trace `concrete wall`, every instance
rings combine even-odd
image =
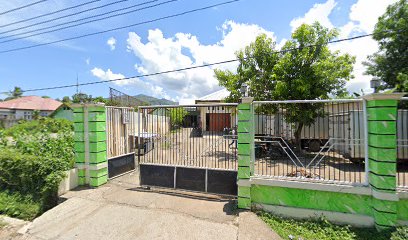
[[[78,170],[79,169],[76,168],[66,171],[66,178],[63,180],[61,182],[58,189],[58,194],[59,196],[64,194],[69,191],[77,187],[78,185]]]
[[[337,185],[333,182],[321,183],[291,180],[279,180],[271,178],[259,178],[253,175],[253,165],[255,161],[253,152],[254,146],[254,129],[251,98],[244,98],[238,108],[239,112],[238,117],[239,124],[238,131],[238,207],[243,209],[260,208],[281,215],[297,218],[306,218],[324,216],[331,221],[359,226],[375,226],[379,231],[391,228],[397,225],[408,225],[408,193],[397,192],[396,184],[396,168],[397,164],[396,151],[396,136],[397,102],[402,94],[374,94],[365,97],[367,116],[367,132],[368,152],[366,168],[368,178],[365,186],[349,185]]]

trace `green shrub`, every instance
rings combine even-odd
[[[23,121],[23,122],[10,128],[0,132],[0,145],[9,148],[14,148],[24,154],[28,154],[48,158],[56,158],[64,162],[69,162],[72,169],[74,162],[74,146],[73,123],[70,121],[63,119],[41,118],[38,120],[27,122]],[[6,139],[10,137],[13,141]]]
[[[12,193],[8,191],[0,192],[0,214],[4,214],[9,216],[18,218],[26,220],[32,220],[41,213],[41,207],[40,203],[34,201],[30,195],[22,195],[18,192]]]
[[[391,240],[404,240],[408,239],[408,227],[404,226],[406,227],[398,227],[395,232],[394,231],[391,235]]]
[[[378,232],[374,227],[370,228],[358,228],[354,227],[337,225],[330,222],[323,218],[317,219],[309,219],[305,220],[289,219],[278,216],[261,211],[256,214],[284,239],[301,239],[305,240],[310,239],[328,240],[343,239],[389,240],[387,239],[396,240],[408,239],[408,227],[399,227],[396,229],[388,231]]]
[[[48,118],[39,118],[38,120],[28,121],[21,120],[19,124],[7,129],[3,131],[5,136],[10,136],[14,137],[18,136],[22,134],[33,133],[52,133],[73,132],[73,124],[71,121],[64,119],[55,119],[46,117]]]
[[[13,149],[3,149],[0,153],[0,188],[9,190],[13,192],[18,192],[24,195],[29,195],[33,197],[33,200],[41,201],[42,205],[42,210],[44,211],[56,205],[58,198],[57,193],[59,184],[64,177],[64,171],[69,168],[69,163],[55,158],[23,154]]]

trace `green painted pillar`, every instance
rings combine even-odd
[[[79,185],[89,185],[92,187],[97,187],[106,183],[108,178],[107,157],[106,130],[106,109],[104,105],[96,104],[76,104],[72,106],[74,114],[73,115],[75,136],[74,134],[75,143],[76,165],[79,171]]]
[[[371,188],[373,196],[372,203],[372,211],[376,227],[379,230],[389,229],[396,226],[397,220],[397,209],[398,197],[396,193],[397,144],[396,131],[397,105],[399,99],[403,96],[400,94],[374,94],[363,97],[366,102],[368,137],[368,181]]]
[[[250,177],[253,172],[251,161],[253,157],[254,145],[254,123],[253,119],[254,117],[252,109],[252,104],[253,98],[247,97],[242,99],[242,103],[238,105],[238,171],[238,182],[245,180],[249,181]],[[238,184],[238,208],[243,209],[251,209],[251,199],[250,186],[245,186]]]

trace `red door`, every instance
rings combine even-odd
[[[215,131],[219,132],[223,131],[225,127],[230,128],[231,126],[231,118],[229,113],[209,113],[209,131]]]

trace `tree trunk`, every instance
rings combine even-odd
[[[300,153],[302,152],[301,145],[301,135],[304,124],[303,123],[299,123],[299,125],[298,125],[296,130],[294,134],[295,140],[296,151]]]

